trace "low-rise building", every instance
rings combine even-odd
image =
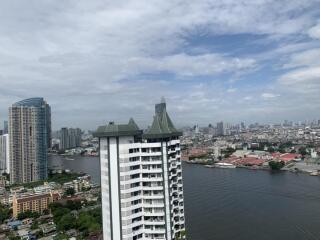
[[[60,199],[61,197],[59,193],[55,193],[49,192],[51,193],[39,194],[34,194],[27,196],[17,197],[16,193],[13,197],[13,217],[15,218],[19,215],[17,214],[27,211],[29,211],[41,213],[45,210],[48,209],[49,204]]]

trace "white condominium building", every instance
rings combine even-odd
[[[156,239],[168,240],[185,239],[185,228],[182,171],[180,157],[180,132],[176,130],[166,111],[166,102],[161,103],[156,105],[156,113],[151,127],[144,133],[139,129],[134,120],[130,119],[129,123],[117,125],[113,123],[98,128],[95,134],[99,139],[100,147],[101,181],[103,217],[103,230],[104,240],[133,240],[142,239],[147,240]]]
[[[0,135],[0,175],[2,175],[4,173],[10,173],[10,169],[9,154],[9,135],[7,134],[2,134],[4,135]]]

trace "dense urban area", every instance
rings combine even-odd
[[[0,139],[0,172],[0,239],[40,239],[44,240],[57,239],[102,239],[102,233],[101,191],[99,185],[91,180],[91,176],[84,172],[75,172],[70,169],[44,169],[45,177],[37,176],[31,171],[31,175],[19,180],[21,173],[17,172],[14,153],[11,148],[24,149],[14,143],[10,146],[17,134],[14,129],[14,119],[18,116],[11,113],[21,105],[30,104],[30,100],[26,102],[15,104],[10,108],[9,123],[5,120]],[[191,164],[202,164],[206,167],[211,168],[233,168],[239,167],[260,170],[277,171],[281,170],[304,173],[313,176],[318,176],[320,172],[320,163],[318,155],[320,148],[320,120],[301,123],[286,121],[280,124],[256,124],[245,125],[244,123],[233,125],[222,122],[204,127],[195,126],[182,128],[183,134],[180,138],[181,144],[176,148],[181,150],[181,160]],[[84,131],[78,128],[63,128],[45,136],[44,143],[45,148],[44,155],[46,160],[49,155],[57,155],[68,160],[76,161],[75,155],[91,157],[99,156],[99,140],[89,131]],[[46,114],[44,129],[51,128],[50,109],[47,103],[40,99],[32,99],[32,105],[38,104]],[[131,119],[127,126],[137,126]],[[30,122],[30,127],[37,123]],[[167,115],[167,122],[171,121]],[[51,132],[51,129],[45,131]]]
[[[318,153],[320,149],[320,121],[316,121],[301,123],[294,123],[289,121],[285,121],[281,124],[277,124],[269,125],[256,123],[247,126],[243,123],[236,125],[226,124],[220,121],[215,127],[211,126],[200,128],[197,126],[185,129],[181,143],[183,147],[182,155],[182,159],[189,163],[203,164],[207,167],[220,167],[225,168],[244,167],[254,169],[278,169],[296,172],[303,172],[312,175],[318,175],[320,169]]]

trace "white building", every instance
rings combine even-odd
[[[9,135],[7,134],[2,134],[4,135],[0,135],[0,175],[3,173],[10,173],[10,169],[9,154]]]
[[[179,238],[184,239],[185,228],[182,174],[180,155],[180,141],[178,137],[182,134],[175,129],[166,111],[166,104],[163,102],[156,105],[156,114],[151,128],[144,135],[132,119],[126,124],[117,125],[112,122],[105,126],[100,126],[94,136],[99,137],[100,147],[101,180],[103,215],[103,228],[104,240],[119,240],[156,239],[171,240]]]

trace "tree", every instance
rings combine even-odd
[[[74,188],[70,188],[66,189],[66,190],[64,194],[64,195],[69,196],[71,195],[72,197],[75,193],[75,192]]]
[[[283,166],[284,168],[285,163],[282,161],[278,162],[280,161],[270,161],[269,163],[269,167],[273,170],[280,170]]]
[[[271,147],[268,147],[267,151],[270,153],[273,153],[275,151],[273,147],[269,146]]]
[[[12,211],[11,212],[10,208],[7,208],[0,204],[0,224],[1,224],[7,219],[11,217]]]
[[[68,200],[66,204],[66,207],[71,210],[77,210],[81,209],[82,205],[80,201],[74,201]]]
[[[307,152],[305,147],[300,147],[299,149],[299,153],[303,156],[307,155]]]
[[[52,239],[57,240],[68,240],[69,238],[66,234],[62,233],[60,233]]]
[[[31,230],[39,229],[38,228],[38,223],[37,222],[33,222],[31,226]]]
[[[45,209],[43,212],[44,215],[46,215],[50,214],[50,210],[49,209]]]
[[[22,220],[28,218],[37,218],[41,215],[37,212],[33,212],[29,210],[28,211],[22,212],[18,214],[17,218],[20,220]]]
[[[10,232],[9,233],[7,236],[8,239],[11,240],[20,240],[21,238],[17,236],[15,236],[15,235],[12,231]]]
[[[176,237],[176,240],[181,240],[185,239],[186,234],[185,231],[186,230],[184,230],[180,232],[179,236]]]
[[[57,224],[58,229],[61,230],[66,231],[71,229],[75,227],[76,225],[76,219],[69,213],[64,215],[56,222]]]
[[[79,217],[77,220],[77,225],[78,229],[84,233],[86,235],[87,235],[91,232],[95,232],[101,229],[101,225],[97,222],[94,216],[93,216],[88,212],[83,212],[81,213],[80,213]]]

